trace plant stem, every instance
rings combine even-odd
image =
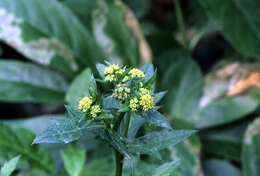
[[[127,116],[126,123],[124,131],[124,136],[127,137],[128,137],[128,128],[129,130],[130,121],[131,113],[129,112],[128,111]]]
[[[117,119],[113,128],[116,132],[117,131],[123,118],[125,114],[126,113],[121,113]]]
[[[182,11],[180,5],[179,0],[174,0],[176,7],[176,13],[177,21],[179,28],[180,31],[182,36],[184,46],[187,50],[189,47],[189,45],[186,33],[184,21]]]
[[[116,172],[115,176],[122,176],[123,166],[123,162],[124,156],[119,152],[115,149],[114,149],[116,164]],[[127,116],[124,132],[124,136],[127,137],[128,135],[128,131],[130,123],[131,113],[129,112],[128,111]],[[117,126],[117,122],[120,121],[119,123],[119,125],[121,121],[124,116],[124,113],[121,113],[117,120],[115,125],[114,130],[117,130],[119,126],[118,124]]]

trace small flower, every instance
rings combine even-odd
[[[87,112],[93,102],[92,97],[90,96],[85,96],[87,97],[83,97],[79,102],[78,106],[78,110],[81,112]]]
[[[111,74],[110,74],[106,76],[105,79],[106,82],[112,82],[116,80],[116,79],[115,75]]]
[[[130,70],[129,73],[130,77],[133,78],[144,78],[145,76],[144,72],[139,69],[134,68]]]
[[[101,111],[100,105],[93,105],[92,107],[91,105],[90,114],[92,118],[93,118],[97,117],[97,113],[98,115]]]
[[[140,88],[138,92],[140,96],[148,94],[150,94],[150,90],[149,90],[145,88]]]
[[[130,92],[130,89],[125,85],[127,84],[117,84],[115,88],[112,95],[110,96],[113,98],[114,98],[118,99],[122,101],[126,100],[129,96]]]
[[[117,70],[121,69],[120,68],[118,65],[114,64],[112,65],[111,65],[105,68],[104,73],[105,75],[112,74]]]
[[[140,105],[139,106],[138,99],[136,98],[137,97],[133,98],[130,100],[129,107],[132,111],[137,111]]]
[[[120,69],[114,73],[117,73],[115,74],[122,75],[125,71],[125,69]]]
[[[149,94],[144,94],[146,95],[142,95],[140,98],[139,104],[140,104],[144,112],[145,110],[145,112],[151,109],[153,109],[154,105],[154,101],[151,95]]]

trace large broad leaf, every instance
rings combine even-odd
[[[239,162],[240,162],[241,158],[242,141],[244,133],[248,125],[248,121],[244,121],[234,125],[229,125],[228,127],[224,127],[222,128],[203,131],[202,132],[200,136],[202,140],[203,146],[208,146],[203,149],[204,152],[217,157],[221,157]],[[218,146],[223,146],[221,147]]]
[[[87,68],[79,75],[78,75],[72,83],[66,95],[66,101],[74,108],[76,108],[79,100],[85,96],[93,96],[93,92],[95,95],[97,90],[96,83],[92,74],[91,70]]]
[[[20,158],[20,156],[18,156],[5,163],[3,167],[1,168],[0,172],[0,176],[10,176],[15,169],[18,162]]]
[[[113,1],[104,1],[100,3],[102,4],[98,4],[98,8],[94,12],[92,20],[92,25],[94,34],[96,39],[99,44],[105,51],[111,61],[116,62],[124,61],[124,64],[131,65],[137,65],[139,59],[138,44],[131,30],[126,27],[125,20],[125,16],[124,18],[125,13],[122,4],[116,3]]]
[[[204,8],[211,19],[218,24],[223,34],[239,52],[251,57],[259,57],[260,53],[260,25],[259,20],[260,12],[258,8],[260,5],[260,1],[256,0],[231,0],[227,1],[209,0],[200,0],[200,2]]]
[[[259,159],[260,153],[259,149],[260,145],[260,118],[258,118],[251,124],[250,124],[246,132],[243,143],[242,152],[243,175],[246,176],[258,176],[260,173],[260,157]]]
[[[82,115],[82,113],[76,111],[72,108],[68,106],[66,106],[68,113],[68,118],[58,119],[44,131],[35,138],[33,142],[34,144],[41,143],[68,143],[74,141],[78,139],[82,136],[87,133],[98,132],[98,131],[103,129],[103,125],[102,125],[95,123],[89,122],[91,123],[86,123],[85,121],[81,121]]]
[[[67,72],[68,68],[72,68],[69,70],[76,70],[78,66],[89,66],[95,70],[94,62],[104,59],[102,52],[91,35],[69,9],[57,1],[49,0],[42,1],[40,0],[2,0],[0,3],[0,17],[1,21],[0,30],[0,38],[26,56],[31,59],[39,63],[47,65],[51,64],[59,65],[62,63],[63,67],[58,67],[66,72]],[[74,60],[76,60],[77,64],[75,64]]]
[[[64,98],[65,92],[68,88],[68,84],[66,80],[61,76],[55,72],[47,69],[43,67],[27,63],[11,60],[5,61],[7,60],[0,60],[0,100],[5,101],[17,101],[24,102],[22,101],[31,102],[64,102]]]
[[[237,120],[254,111],[255,111],[259,104],[259,91],[246,91],[251,88],[257,86],[259,82],[257,78],[260,76],[259,71],[250,70],[247,65],[243,65],[236,63],[226,65],[215,71],[209,74],[203,80],[199,68],[187,55],[179,53],[165,53],[173,58],[175,58],[165,75],[163,79],[163,88],[168,88],[168,94],[165,99],[166,111],[169,112],[172,118],[176,119],[176,118],[184,120],[190,123],[195,127],[201,129],[228,123]],[[242,77],[238,75],[245,75]]]
[[[157,151],[165,148],[171,146],[176,145],[196,132],[197,131],[191,130],[161,130],[163,131],[149,133],[144,136],[135,139],[132,143],[128,144],[128,149],[131,153],[138,154],[153,154]]]
[[[21,159],[26,161],[30,165],[30,169],[36,171],[41,171],[46,172],[51,174],[54,173],[51,157],[50,156],[43,147],[39,145],[35,146],[37,145],[32,146],[31,144],[32,144],[34,138],[34,134],[27,130],[23,128],[17,127],[12,127],[5,125],[0,124],[0,157],[4,158],[8,158],[13,157],[19,155],[23,158]]]
[[[83,168],[85,160],[85,151],[83,150],[77,149],[71,145],[69,145],[67,149],[61,151],[61,155],[64,162],[64,165],[66,170],[69,174],[71,176],[80,176],[80,174]]]
[[[204,173],[205,176],[241,176],[241,174],[240,170],[227,161],[223,160],[213,159],[209,159],[211,160],[208,160],[203,163]]]

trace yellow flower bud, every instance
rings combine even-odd
[[[145,76],[144,72],[139,69],[134,68],[129,71],[129,76],[130,74],[131,78],[144,78]]]
[[[91,117],[93,118],[97,117],[97,113],[98,115],[101,111],[100,105],[95,105],[91,107],[90,112]]]
[[[145,112],[151,109],[153,109],[154,105],[154,101],[151,95],[149,94],[144,94],[146,95],[142,95],[140,98],[140,101],[139,102],[144,112],[145,110]]]
[[[92,97],[88,96],[84,97],[79,101],[78,107],[78,110],[81,112],[86,112],[90,107],[93,102]]]
[[[140,105],[139,106],[138,99],[137,98],[133,98],[130,100],[129,107],[132,111],[137,111]]]

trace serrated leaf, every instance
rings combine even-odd
[[[162,114],[157,111],[149,111],[140,117],[144,118],[148,123],[149,123],[156,126],[167,128],[171,129],[171,126],[169,122]]]
[[[96,94],[97,89],[95,80],[91,71],[89,68],[87,68],[79,75],[75,78],[70,87],[66,95],[66,100],[73,108],[77,108],[78,101],[85,96],[93,96],[94,98],[96,97],[92,95],[92,93]]]
[[[179,160],[175,160],[177,161],[174,161],[162,164],[160,167],[156,168],[152,176],[170,176],[173,171],[178,167]]]
[[[0,172],[0,176],[10,176],[15,169],[18,162],[20,158],[20,156],[18,156],[5,163],[3,167],[1,168]]]
[[[119,133],[112,130],[106,130],[102,133],[100,133],[100,137],[104,140],[106,141],[118,151],[122,154],[128,158],[130,158],[130,155],[125,144],[124,143],[126,140],[123,136],[119,134]]]
[[[259,150],[260,144],[260,118],[256,118],[253,123],[249,125],[245,134],[243,142],[242,151],[242,160],[243,172],[243,176],[258,176],[260,173],[260,162],[259,158],[260,154]]]
[[[0,14],[1,19],[5,19],[1,26],[1,31],[0,38],[26,56],[31,59],[35,60],[36,62],[48,65],[55,60],[61,59],[61,57],[66,58],[66,60],[71,66],[74,59],[75,59],[79,67],[88,66],[95,70],[95,62],[104,58],[102,52],[88,30],[87,30],[69,9],[57,1],[48,0],[44,1],[38,0],[3,0],[0,2],[1,16]],[[30,13],[27,13],[26,9],[30,9]],[[9,31],[13,31],[11,36]],[[73,69],[77,69],[74,64]]]
[[[77,140],[82,136],[87,133],[91,133],[96,132],[102,129],[103,125],[92,123],[81,122],[79,118],[68,117],[70,118],[57,119],[55,123],[51,125],[44,131],[35,138],[33,142],[34,144],[43,143],[68,143]]]
[[[6,158],[13,157],[19,155],[21,155],[22,159],[28,162],[31,170],[45,172],[52,174],[54,173],[54,169],[53,169],[51,157],[43,147],[39,145],[35,145],[33,146],[31,145],[34,138],[34,134],[33,134],[29,131],[23,128],[17,127],[13,127],[1,124],[0,125],[0,155],[2,158]]]
[[[215,0],[200,0],[201,5],[202,5],[213,22],[217,23],[225,38],[230,41],[234,48],[236,48],[238,52],[240,52],[250,57],[259,57],[260,53],[260,25],[258,19],[260,15],[258,8],[260,6],[260,2],[257,0],[250,0],[252,1],[242,0],[221,1]],[[247,35],[240,35],[245,34]]]
[[[65,168],[67,172],[71,176],[80,176],[80,174],[82,170],[84,165],[86,152],[83,150],[77,149],[71,145],[70,144],[67,148],[67,149],[61,151],[61,155],[64,163]]]
[[[155,151],[163,149],[167,147],[175,145],[180,142],[187,138],[196,132],[195,130],[161,130],[163,131],[149,133],[144,136],[137,138],[131,143],[127,145],[129,152],[131,152],[137,154],[153,154]]]
[[[0,100],[4,101],[33,102],[63,102],[65,93],[68,87],[68,82],[60,75],[55,72],[43,67],[28,63],[12,60],[0,60]]]

